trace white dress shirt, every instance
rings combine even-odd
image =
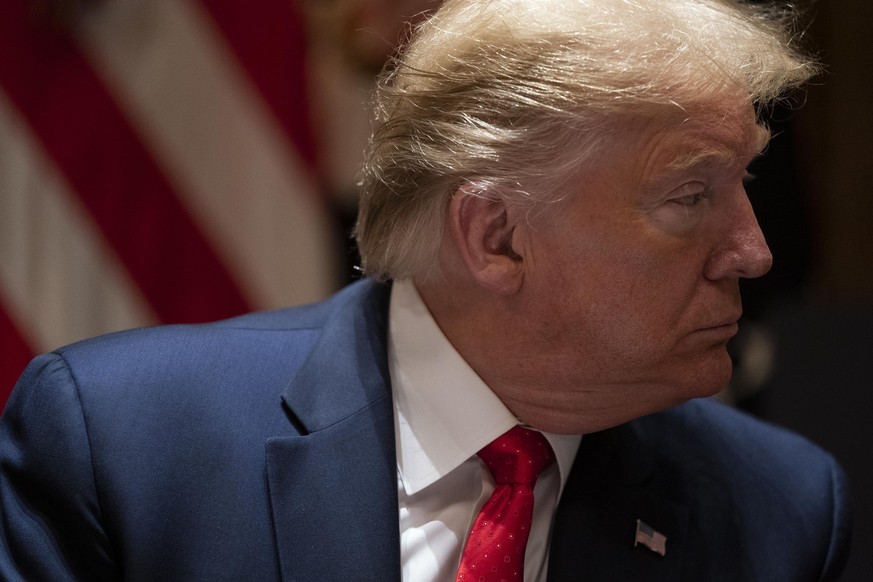
[[[401,546],[402,580],[412,582],[454,581],[466,538],[481,507],[493,492],[494,484],[491,474],[475,453],[519,422],[462,358],[442,333],[410,281],[394,282],[390,304],[388,354],[394,402]],[[545,582],[550,534],[555,510],[582,437],[544,433],[554,450],[557,462],[541,474],[534,489],[535,499],[533,522],[525,556],[524,581]]]

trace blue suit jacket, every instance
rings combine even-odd
[[[210,325],[161,327],[111,335],[75,344],[34,360],[16,387],[0,422],[0,580],[210,580],[399,580],[399,543],[393,415],[386,360],[385,335],[389,287],[363,282],[346,289],[325,304],[243,317]],[[833,460],[809,442],[714,403],[698,401],[584,438],[557,515],[550,555],[550,581],[795,581],[835,579],[846,555],[848,534],[845,482]],[[668,537],[665,558],[633,544],[636,520],[641,519]]]

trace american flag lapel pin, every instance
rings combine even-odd
[[[637,518],[634,547],[641,545],[663,557],[666,553],[666,544],[667,538],[661,533],[655,530],[650,526],[641,520]]]

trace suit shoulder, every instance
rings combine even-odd
[[[710,399],[693,400],[685,404],[642,419],[648,438],[663,440],[665,444],[684,444],[684,449],[709,448],[715,447],[728,453],[735,453],[744,457],[761,456],[768,461],[772,461],[771,457],[784,457],[785,453],[800,454],[811,459],[829,456],[821,448],[804,437],[790,430],[773,424],[735,408]]]
[[[306,359],[326,325],[342,326],[349,317],[348,311],[370,293],[374,286],[362,283],[348,287],[324,302],[303,306],[249,314],[213,323],[165,325],[117,332],[85,340],[54,350],[50,356],[37,359],[19,383],[22,387],[39,379],[34,371],[45,369],[46,362],[51,362],[51,370],[63,364],[72,381],[91,396],[103,395],[108,399],[115,399],[120,392],[128,396],[142,393],[150,398],[161,393],[193,397],[213,394],[217,396],[226,390],[234,390],[236,396],[244,386],[246,390],[268,390],[274,394],[280,392]]]
[[[707,487],[730,502],[737,510],[737,520],[743,518],[763,526],[772,527],[773,523],[765,523],[768,515],[776,519],[792,515],[797,522],[805,523],[812,529],[814,523],[839,523],[843,528],[849,521],[849,496],[847,479],[842,469],[833,457],[816,444],[794,432],[759,419],[732,407],[710,400],[697,400],[640,420],[639,436],[674,468],[701,487]]]
[[[298,318],[297,313],[301,312],[306,316],[307,308],[246,315],[226,321],[198,324],[177,324],[127,330],[95,337],[56,349],[53,353],[82,374],[92,368],[106,374],[137,370],[169,371],[180,365],[192,370],[225,365],[235,361],[266,359],[284,354],[293,359],[294,352],[305,351],[314,340],[319,328],[316,320],[311,317]]]
[[[699,463],[703,471],[712,466],[713,470],[763,472],[775,476],[787,476],[802,472],[807,475],[817,468],[827,473],[833,470],[835,464],[831,456],[817,445],[797,433],[762,420],[735,408],[710,400],[696,400],[669,410],[641,419],[639,429],[644,440],[657,446],[664,454],[682,457],[686,462]]]
[[[293,360],[293,352],[301,350],[306,351],[329,319],[368,290],[366,285],[356,284],[342,290],[332,297],[322,302],[276,310],[250,313],[219,321],[206,323],[163,325],[115,332],[84,340],[53,351],[63,359],[77,364],[97,360],[103,368],[115,362],[125,365],[160,358],[163,368],[177,359],[191,365],[257,357],[269,357],[281,354]]]

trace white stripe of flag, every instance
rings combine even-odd
[[[0,88],[0,175],[0,292],[19,328],[30,344],[40,351],[47,351],[76,340],[114,330],[154,324],[157,318],[87,213],[81,208],[78,197],[72,192]]]
[[[322,299],[337,287],[337,250],[333,248],[324,208],[319,203],[315,183],[284,134],[206,14],[196,2],[173,0],[113,0],[95,11],[80,30],[79,41],[180,196],[255,308],[270,308]]]

